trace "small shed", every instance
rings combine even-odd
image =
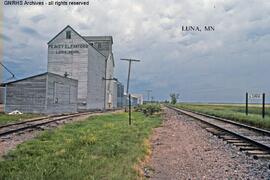
[[[24,113],[30,113],[53,114],[72,113],[77,112],[77,102],[78,84],[78,80],[72,79],[55,74],[47,72],[42,74],[41,74],[10,82],[4,84],[5,88],[5,93],[4,110],[6,113],[11,112],[16,110],[20,111]]]

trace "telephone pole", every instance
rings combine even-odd
[[[130,79],[131,65],[132,62],[140,62],[140,60],[132,59],[128,59],[124,58],[119,60],[128,61],[129,63],[128,76],[127,83],[126,92],[126,96],[129,97],[128,92],[129,94],[129,83]],[[125,108],[125,112],[127,109],[126,109],[128,102],[127,104],[127,100],[126,98]],[[130,102],[130,97],[129,100]]]
[[[0,67],[0,84],[4,83],[3,82],[3,69],[1,61],[0,64],[1,62]]]

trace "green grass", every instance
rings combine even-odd
[[[45,132],[37,138],[28,142],[19,145],[16,150],[10,152],[0,164],[0,179],[62,179],[138,179],[139,173],[135,171],[134,166],[142,159],[143,159],[149,150],[149,146],[145,142],[154,127],[160,126],[161,120],[159,116],[146,117],[141,113],[133,113],[133,123],[130,127],[128,124],[128,117],[126,113],[121,113],[92,117],[85,121],[68,125],[50,132]]]
[[[0,125],[1,125],[14,122],[20,121],[36,117],[38,117],[41,115],[33,114],[29,114],[15,115],[11,115],[0,113]]]
[[[231,105],[225,104],[227,105],[217,104],[212,104],[214,105],[208,104],[176,104],[175,106],[190,110],[192,110],[212,115],[230,119],[236,121],[261,128],[270,129],[270,109],[267,105],[266,111],[266,115],[264,119],[263,119],[261,114],[262,110],[260,106],[254,105],[249,107],[249,114],[250,115],[246,116],[245,111],[245,106],[243,105]]]

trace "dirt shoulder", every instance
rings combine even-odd
[[[270,170],[268,169],[269,163],[267,160],[255,160],[247,156],[241,152],[235,147],[214,136],[201,127],[197,121],[184,115],[179,115],[172,110],[166,109],[163,124],[161,127],[156,129],[151,139],[152,149],[152,157],[145,169],[146,174],[150,176],[150,179],[220,179],[270,179]]]

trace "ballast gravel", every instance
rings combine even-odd
[[[198,121],[183,114],[179,114],[172,110],[166,108],[164,111],[164,120],[162,126],[154,130],[154,133],[151,139],[152,151],[152,156],[148,164],[144,168],[145,176],[151,179],[174,180],[181,179],[251,179],[270,179],[270,160],[262,159],[256,160],[240,151],[234,146],[213,135],[205,130]]]

